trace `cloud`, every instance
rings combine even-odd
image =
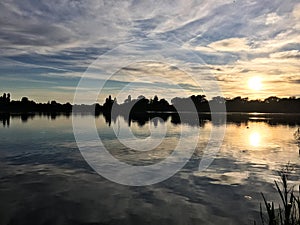
[[[283,59],[294,58],[299,59],[300,57],[300,51],[298,50],[289,50],[291,51],[277,52],[270,54],[270,57],[273,58],[279,58]]]
[[[7,43],[7,48],[19,48],[27,52],[34,52],[42,49],[49,52],[57,52],[61,50],[76,47],[85,47],[93,45],[102,40],[102,45],[117,40],[122,40],[122,37],[126,35],[127,31],[126,26],[128,26],[126,19],[129,23],[126,13],[126,3],[111,4],[101,1],[89,1],[87,2],[66,0],[55,2],[29,0],[19,1],[11,1],[5,0],[0,3],[1,26],[0,37],[1,41]],[[121,7],[125,5],[125,10]]]
[[[275,13],[269,13],[267,16],[265,24],[267,25],[271,25],[276,23],[282,19]]]
[[[193,48],[196,52],[197,51],[207,53],[216,53],[216,50],[210,47],[202,46],[196,46],[194,47]],[[189,47],[191,48],[193,47],[191,47]]]
[[[218,41],[210,43],[208,46],[218,51],[231,52],[235,52],[246,51],[250,49],[248,42],[246,38],[227,38],[229,39],[225,39]]]
[[[296,4],[298,5],[295,5],[293,12],[293,16],[297,19],[300,19],[300,4]]]
[[[300,84],[300,79],[297,79],[295,80],[290,81],[293,83]]]

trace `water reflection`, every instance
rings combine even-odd
[[[3,114],[1,115],[0,113],[0,122],[2,122],[4,128],[5,127],[7,126],[8,128],[10,124],[10,115],[8,114]]]
[[[131,114],[127,117],[121,114],[117,114],[113,115],[106,113],[101,114],[105,119],[106,125],[111,126],[113,122],[114,124],[118,123],[118,118],[122,117],[125,120],[129,127],[134,123],[136,123],[142,127],[148,123],[153,123],[156,127],[158,123],[158,119],[164,122],[170,121],[173,125],[180,124],[185,124],[191,126],[198,126],[202,127],[209,122],[213,122],[215,126],[221,126],[227,123],[232,123],[240,126],[245,125],[252,121],[259,122],[264,122],[272,126],[281,125],[297,126],[300,125],[300,114],[258,113],[256,113],[254,118],[252,113],[227,113],[227,120],[211,121],[211,116],[209,113],[205,113],[196,115],[187,113],[183,116],[176,113],[152,113],[139,113]],[[0,121],[5,127],[9,127],[10,123],[10,119],[20,118],[22,122],[26,123],[29,119],[32,120],[36,117],[44,117],[50,120],[55,120],[62,116],[68,118],[72,115],[69,113],[26,113],[16,114],[4,113],[0,113]],[[252,142],[254,144],[255,140],[258,135],[253,133]],[[90,116],[90,113],[81,113],[80,116]],[[101,115],[94,115],[96,119]]]
[[[161,119],[154,117],[133,117],[130,124],[122,117],[117,117],[109,123],[103,115],[95,118],[93,115],[79,116],[84,125],[87,120],[95,119],[99,134],[114,156],[122,160],[138,164],[140,159],[152,163],[167,157],[177,144],[179,131],[183,130],[188,140],[198,138],[199,143],[192,158],[185,167],[173,177],[161,183],[145,187],[128,187],[113,183],[96,174],[88,165],[81,156],[74,139],[71,119],[63,115],[37,115],[23,117],[23,123],[20,115],[0,116],[1,123],[5,120],[6,128],[0,127],[0,200],[0,224],[28,225],[35,224],[75,224],[79,225],[96,224],[172,224],[176,225],[187,224],[212,224],[217,225],[230,224],[234,225],[251,224],[248,220],[259,219],[259,204],[262,200],[260,192],[266,193],[269,199],[275,199],[273,179],[277,179],[277,170],[287,162],[292,162],[298,170],[300,163],[297,144],[294,139],[295,127],[298,123],[296,117],[288,117],[285,121],[282,116],[270,120],[270,115],[264,116],[267,120],[251,120],[245,115],[232,115],[228,120],[224,141],[220,152],[207,170],[198,172],[199,162],[213,126],[226,126],[222,123],[214,124],[208,119],[204,119],[200,127],[178,120],[175,115],[166,115]],[[147,138],[154,128],[158,133],[167,127],[167,135],[157,150],[146,152],[135,152],[121,145],[117,140],[113,129],[118,127],[120,122],[120,129],[129,129],[128,125],[137,138]],[[200,129],[200,136],[195,138],[194,129]],[[299,180],[299,172],[292,175],[295,181]],[[7,117],[11,124],[7,130]]]
[[[249,141],[250,145],[254,147],[258,147],[260,143],[261,139],[261,136],[259,132],[252,132],[249,136]]]

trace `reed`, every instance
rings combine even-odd
[[[299,197],[300,189],[300,184],[297,191],[295,185],[288,185],[288,179],[291,172],[293,169],[289,164],[283,168],[279,173],[280,177],[280,182],[275,181],[276,189],[280,197],[280,201],[276,209],[273,202],[268,202],[265,197],[265,194],[261,193],[263,200],[263,204],[260,204],[260,213],[261,221],[263,225],[300,225],[300,217],[299,219],[300,211],[300,195]],[[264,209],[267,211],[264,213]]]
[[[298,146],[299,152],[299,156],[300,154],[300,128],[298,128],[294,134],[294,137]]]

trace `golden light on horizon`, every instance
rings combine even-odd
[[[257,91],[261,90],[263,85],[262,84],[262,79],[259,77],[253,77],[249,79],[248,82],[248,87],[252,90]]]
[[[251,133],[249,137],[249,141],[250,145],[254,147],[258,147],[260,145],[261,137],[260,133],[256,132],[252,132],[254,133]]]

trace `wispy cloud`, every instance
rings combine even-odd
[[[248,42],[246,38],[227,38],[229,39],[225,39],[218,41],[210,43],[208,46],[216,50],[217,51],[232,52],[249,51],[250,49]]]
[[[300,59],[300,51],[298,50],[291,50],[289,51],[277,52],[270,54],[270,57],[273,58],[293,58]]]

